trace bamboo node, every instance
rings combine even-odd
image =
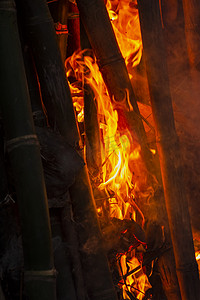
[[[24,272],[25,280],[28,281],[26,280],[31,280],[35,278],[35,279],[40,280],[40,279],[44,280],[44,277],[49,278],[55,278],[57,276],[57,272],[56,269],[52,268],[54,269],[46,270],[28,270]]]
[[[26,135],[14,138],[7,141],[6,144],[7,151],[10,152],[17,148],[21,146],[28,145],[35,145],[39,146],[39,142],[37,136],[34,134],[29,134],[31,135]]]

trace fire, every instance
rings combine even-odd
[[[142,54],[142,43],[139,18],[137,7],[137,1],[133,0],[132,1],[128,0],[118,0],[114,1],[110,0],[107,3],[107,8],[113,27],[120,49],[127,65],[128,69],[130,69],[139,64]]]
[[[123,290],[123,298],[125,299],[129,299],[128,292],[133,292],[135,293],[138,300],[142,300],[144,296],[147,289],[151,287],[146,276],[143,272],[141,265],[136,257],[132,256],[132,258],[128,260],[126,255],[122,255],[120,258],[120,263],[119,261],[120,267],[120,272],[123,278],[121,282]],[[128,271],[128,269],[130,273],[133,269],[135,272],[129,276],[128,275],[125,281],[124,276]]]
[[[134,200],[140,190],[142,179],[145,183],[145,177],[139,166],[140,156],[140,146],[134,141],[128,129],[120,126],[118,111],[114,109],[96,61],[93,57],[88,55],[88,49],[75,53],[66,61],[67,77],[72,77],[76,79],[70,83],[70,87],[73,99],[73,103],[76,110],[78,122],[83,122],[84,118],[84,101],[83,97],[84,91],[84,82],[88,84],[93,91],[95,100],[97,104],[98,118],[101,136],[101,145],[102,167],[102,172],[97,181],[97,186],[100,191],[104,191],[107,196],[105,201],[109,217],[121,220],[125,219],[129,220],[131,219],[136,220],[136,210],[141,217],[143,226],[144,222],[144,216]],[[142,53],[142,47],[139,20],[136,1],[120,0],[114,1],[107,1],[107,7],[119,45],[128,68],[132,68],[137,65],[140,61]],[[131,299],[127,294],[134,291],[138,299],[142,299],[145,293],[145,289],[150,287],[146,276],[140,267],[140,273],[134,274],[122,280],[123,295],[125,299]],[[127,254],[124,253],[120,259],[121,269],[120,273],[123,278],[126,273],[140,265],[139,261],[133,256],[127,262]],[[96,212],[101,213],[102,209],[98,207]],[[150,187],[148,195],[153,192]]]

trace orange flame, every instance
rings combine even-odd
[[[116,38],[120,47],[120,49],[127,65],[128,69],[138,65],[141,59],[142,55],[142,43],[139,18],[137,7],[137,1],[131,0],[133,1],[127,0],[121,0],[113,1],[109,0],[107,3],[107,9],[112,23]]]

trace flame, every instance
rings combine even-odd
[[[123,0],[113,1],[109,0],[107,3],[107,9],[112,23],[116,38],[120,47],[122,54],[125,59],[126,64],[129,69],[139,64],[142,56],[142,43],[139,18],[137,7],[137,1]]]
[[[140,146],[136,142],[127,128],[121,128],[119,120],[120,116],[118,111],[113,107],[112,103],[95,59],[87,54],[88,50],[76,52],[66,61],[66,68],[73,100],[73,104],[76,110],[78,123],[84,121],[84,102],[83,98],[84,82],[91,86],[98,109],[98,118],[101,136],[102,171],[98,186],[99,190],[104,190],[108,197],[107,200],[110,218],[114,217],[122,220],[131,218],[136,220],[136,210],[142,218],[142,224],[144,224],[144,217],[141,211],[134,201],[138,194],[142,194],[146,198],[150,197],[153,193],[152,189],[145,186],[146,181],[146,174],[142,171],[141,166]],[[107,8],[119,46],[124,57],[128,70],[139,64],[142,53],[142,45],[138,13],[135,1],[122,0],[110,1],[107,1]],[[125,282],[122,283],[124,299],[129,299],[127,291],[131,292],[136,291],[136,296],[141,300],[144,296],[145,289],[149,287],[147,278],[140,267],[140,275],[136,274],[127,277]],[[122,277],[126,274],[128,265],[129,271],[141,264],[134,256],[127,262],[127,256],[122,254],[121,259],[122,268],[121,273]],[[103,211],[100,207],[96,210],[100,215]],[[70,83],[70,77],[76,78]],[[142,186],[146,189],[142,193]]]
[[[148,281],[147,277],[143,272],[142,266],[138,260],[135,256],[132,256],[132,258],[128,260],[126,255],[121,255],[119,263],[120,265],[119,270],[120,268],[120,273],[123,279],[120,283],[121,283],[123,291],[123,298],[125,299],[129,299],[128,292],[132,293],[136,296],[138,300],[142,300],[145,294],[145,291],[151,287],[151,286]],[[127,272],[131,272],[132,271],[135,270],[135,272],[124,279],[126,275]]]

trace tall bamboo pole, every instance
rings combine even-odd
[[[199,299],[200,295],[199,290],[199,280],[198,269],[194,253],[194,248],[189,214],[182,172],[182,163],[179,143],[175,128],[172,104],[169,85],[162,27],[160,13],[159,1],[148,0],[150,1],[138,0],[139,13],[141,25],[142,36],[146,65],[152,108],[156,126],[157,142],[160,158],[161,169],[163,181],[166,204],[176,264],[176,269],[180,287],[181,295],[183,300],[195,299]]]
[[[55,274],[53,264],[50,229],[49,219],[47,207],[47,201],[38,142],[34,130],[29,97],[26,80],[21,49],[17,27],[16,13],[14,1],[0,1],[0,27],[1,31],[0,38],[0,53],[1,61],[0,76],[1,82],[0,87],[1,93],[0,108],[2,112],[7,141],[7,148],[15,180],[18,202],[21,218],[21,222],[23,242],[24,261],[25,273],[25,290],[29,299],[35,300],[38,299],[56,299],[55,292]]]
[[[41,87],[43,91],[43,100],[47,109],[48,118],[52,127],[57,128],[69,144],[76,147],[79,142],[79,136],[76,124],[72,100],[58,47],[56,40],[56,35],[45,0],[25,0],[17,2],[20,12],[24,17],[37,69]],[[93,196],[90,185],[86,167],[84,167],[69,190],[72,203],[74,219],[77,225],[82,267],[87,292],[90,298],[94,300],[98,299],[113,300],[117,299],[110,273],[107,260],[104,252],[102,239],[95,208]]]

